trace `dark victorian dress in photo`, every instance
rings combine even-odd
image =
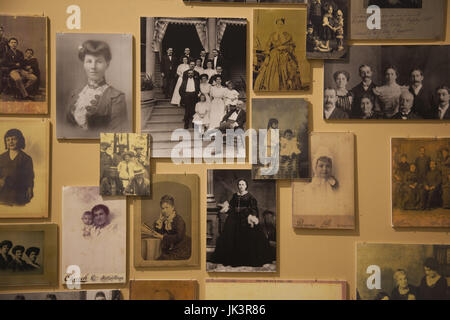
[[[228,214],[223,231],[217,240],[215,251],[212,258],[213,263],[221,264],[234,267],[243,266],[260,267],[268,263],[272,263],[270,245],[262,229],[260,224],[251,227],[248,222],[248,216],[251,215],[258,217],[258,213],[257,200],[249,193],[242,195],[235,193],[230,201]]]
[[[176,214],[172,217],[168,217],[165,221],[157,220],[154,225],[155,231],[163,235],[161,246],[162,253],[158,260],[186,260],[190,258],[191,254],[191,238],[186,235],[186,226],[185,222],[181,216]]]

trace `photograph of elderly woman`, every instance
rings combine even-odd
[[[47,17],[29,16],[12,16],[0,15],[0,113],[11,114],[48,114],[47,93]]]
[[[90,34],[66,33],[56,35],[56,105],[57,115],[56,126],[58,139],[98,139],[101,132],[132,132],[132,36],[128,34]]]
[[[292,192],[293,200],[293,228],[328,229],[354,229],[355,223],[354,166],[354,133],[312,133],[310,137],[312,174],[311,182],[293,182]]]
[[[47,120],[2,120],[0,124],[0,134],[3,138],[0,147],[0,217],[20,218],[43,217],[48,216],[47,208],[48,204],[49,136],[49,126]]]
[[[50,292],[40,292],[13,294],[0,294],[0,300],[122,300],[123,298],[122,294],[120,290],[100,290],[102,291],[95,290],[81,291],[69,290],[71,291],[57,292],[52,291]]]
[[[324,72],[324,119],[333,120],[359,119],[366,120],[376,119],[397,120],[450,120],[449,102],[450,98],[449,80],[450,66],[448,62],[450,55],[450,46],[446,45],[414,46],[405,46],[350,46],[350,61],[342,63],[326,62]]]
[[[254,11],[254,28],[253,45],[254,49],[253,68],[253,88],[255,92],[274,92],[308,90],[310,86],[311,78],[311,68],[306,56],[306,39],[304,30],[306,29],[306,9],[292,10],[276,10],[258,9]]]
[[[100,194],[104,196],[114,196],[118,195],[135,196],[149,196],[151,191],[150,184],[150,142],[150,134],[122,133],[101,133],[100,138]]]
[[[62,270],[67,270],[68,266],[75,265],[79,266],[81,271],[80,283],[124,283],[126,276],[126,199],[103,199],[99,193],[99,187],[63,187],[63,206],[62,237],[63,241],[62,252]],[[67,274],[63,272],[63,283],[67,282]]]
[[[44,232],[40,231],[20,232],[16,232],[0,231],[0,274],[9,273],[34,273],[43,274],[43,262]]]
[[[357,243],[357,271],[356,298],[363,300],[450,300],[450,289],[448,285],[450,278],[450,245],[395,244],[369,243]],[[370,266],[378,266],[380,271],[368,272]]]
[[[207,272],[276,272],[277,268],[276,259],[277,246],[276,225],[277,216],[276,203],[276,180],[252,180],[251,170],[208,170],[207,195]]]
[[[392,191],[392,223],[394,227],[450,227],[450,138],[393,138],[391,142]]]

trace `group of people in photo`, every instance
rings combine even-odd
[[[0,271],[15,272],[32,271],[37,270],[41,268],[37,261],[40,251],[39,247],[28,247],[26,250],[23,245],[17,244],[13,244],[13,242],[9,240],[3,240],[0,244]]]
[[[34,48],[26,48],[19,50],[21,40],[16,37],[12,36],[8,38],[5,35],[5,27],[0,25],[0,94],[3,93],[12,96],[14,100],[34,100],[34,96],[39,92],[40,72],[38,60],[34,56]]]
[[[165,97],[170,100],[171,104],[185,108],[184,121],[184,128],[187,129],[196,125],[200,128],[201,132],[210,129],[217,129],[221,130],[243,128],[246,119],[246,115],[243,101],[239,99],[240,94],[237,90],[235,85],[230,79],[228,73],[225,69],[226,64],[224,58],[217,49],[213,49],[210,57],[205,50],[201,50],[199,57],[192,57],[190,48],[185,48],[181,59],[175,58],[173,48],[168,48],[165,55],[161,58],[161,72]]]
[[[450,98],[450,88],[445,85],[437,86],[433,91],[425,81],[424,71],[420,68],[412,68],[409,76],[410,80],[408,84],[402,85],[398,83],[399,73],[397,66],[387,66],[384,70],[384,84],[378,85],[373,82],[373,68],[369,65],[361,65],[359,69],[360,83],[351,89],[347,88],[350,77],[350,73],[344,70],[337,71],[333,75],[335,86],[326,88],[324,92],[324,118],[329,120],[340,119],[387,119],[410,120],[429,119],[450,120],[449,102]]]

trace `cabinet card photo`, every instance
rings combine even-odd
[[[272,180],[251,180],[251,170],[243,170],[217,169],[207,171],[207,229],[206,258],[207,262],[206,271],[211,272],[277,272],[277,244],[276,223],[277,218],[276,181]]]
[[[450,227],[450,138],[391,138],[391,171],[392,185],[391,189],[392,199],[392,226],[397,227]]]
[[[0,300],[123,300],[122,294],[120,290],[111,290],[99,290],[77,291],[72,290],[68,291],[54,292],[55,291],[24,293],[24,292],[12,294],[13,293],[5,294],[0,294]]]
[[[68,267],[73,266],[79,267],[81,284],[108,283],[126,283],[126,200],[114,198],[104,199],[99,193],[99,187],[90,186],[88,187],[63,187],[62,228],[62,267],[61,271],[63,283],[72,283],[76,280]]]
[[[348,61],[340,63],[326,62],[324,69],[324,89],[323,116],[325,120],[395,120],[402,121],[439,120],[448,121],[450,117],[449,98],[449,80],[450,66],[448,62],[450,55],[450,45],[422,45],[408,46],[402,45],[388,46],[362,45],[350,47],[350,56]]]
[[[450,280],[450,244],[395,244],[373,243],[357,243],[356,288],[356,298],[363,300],[450,300],[449,284]]]
[[[198,266],[200,262],[199,257],[200,238],[199,233],[199,176],[190,174],[172,174],[164,175],[152,175],[152,197],[136,202],[134,242],[134,259],[136,267],[161,267]]]
[[[56,134],[58,139],[99,139],[100,132],[133,132],[133,87],[133,73],[132,34],[56,33]]]
[[[380,40],[401,39],[405,40],[409,39],[426,40],[439,40],[444,38],[445,30],[446,4],[448,2],[443,0],[351,0],[351,40],[364,40],[375,39]],[[381,9],[380,18],[374,21],[368,18],[373,15],[373,11],[368,15],[367,10],[368,6],[377,6]],[[379,21],[380,27],[369,29],[367,26]]]
[[[41,218],[48,217],[49,185],[49,168],[50,134],[49,123],[47,119],[31,120],[8,120],[2,119],[0,123],[0,135],[2,138],[0,145],[0,218]]]
[[[11,224],[2,224],[0,227],[0,287],[17,286],[26,286],[37,285],[44,286],[57,285],[57,271],[58,265],[57,224],[31,224],[27,225]]]
[[[279,92],[304,91],[309,90],[311,82],[311,68],[306,56],[306,36],[304,30],[306,30],[306,9],[288,10],[276,9],[254,9],[254,15],[253,50],[253,89],[255,93],[268,92],[274,93]]]
[[[48,114],[48,100],[47,96],[48,88],[47,80],[48,76],[47,65],[47,51],[48,45],[47,34],[48,18],[43,16],[16,16],[0,15],[0,114]]]
[[[348,48],[347,44],[349,27],[350,26],[349,15],[350,10],[349,3],[350,0],[309,0],[308,5],[308,20],[306,41],[307,59],[342,59],[346,57]]]
[[[122,195],[131,196],[149,196],[151,191],[150,180],[150,156],[151,148],[150,135],[146,134],[126,133],[100,133],[100,194],[104,196],[118,196]]]
[[[264,137],[258,134],[258,140],[251,143],[259,144],[257,150],[262,146],[266,145],[268,158],[272,158],[276,164],[270,163],[273,170],[270,169],[269,164],[263,165],[259,163],[252,166],[252,175],[253,179],[291,179],[310,178],[309,161],[309,140],[308,117],[308,104],[306,100],[295,98],[264,98],[264,99],[252,99],[252,128],[256,130],[267,130],[266,144],[261,144],[260,138],[264,141]],[[273,134],[278,136],[278,140],[271,144]],[[252,157],[258,157],[258,155],[252,155]]]
[[[198,283],[194,280],[130,280],[130,300],[198,300]]]
[[[354,133],[314,133],[310,134],[312,177],[311,182],[293,182],[292,188],[293,206],[293,228],[326,229],[355,229],[355,206],[354,157]]]
[[[210,300],[347,300],[346,289],[347,285],[345,281],[302,280],[257,280],[235,279],[206,279],[205,288],[205,299]]]

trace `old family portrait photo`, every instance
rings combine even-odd
[[[108,34],[56,33],[56,108],[57,114],[56,121],[57,139],[98,139],[100,132],[132,132],[132,36],[128,34]]]
[[[146,134],[126,133],[101,133],[100,138],[100,194],[104,196],[116,196],[120,195],[133,196],[149,196],[151,191],[150,180],[150,156],[151,148],[150,135]]]
[[[276,206],[276,180],[252,180],[251,170],[208,170],[207,195],[207,272],[276,272],[277,241],[276,230],[277,211]]]
[[[448,283],[450,276],[450,245],[401,244],[363,243],[357,243],[357,285],[356,293],[357,299],[366,300],[450,300],[450,290]],[[381,283],[378,283],[380,289],[371,288],[375,283],[372,277],[373,273],[367,273],[368,266],[379,266],[381,274]]]
[[[266,150],[266,156],[278,162],[278,165],[271,164],[264,165],[259,163],[252,166],[252,175],[253,179],[289,179],[310,178],[309,157],[309,140],[308,117],[308,105],[307,101],[303,99],[269,98],[252,100],[252,127],[256,130],[267,129],[267,135],[263,144],[259,141],[253,143],[258,143],[258,150],[263,146]],[[273,135],[277,135],[275,130],[278,130],[278,138],[275,142]],[[263,135],[259,135],[259,139],[264,139]],[[274,170],[269,169],[270,165]],[[252,157],[257,157],[257,155],[252,155]]]
[[[247,23],[246,19],[230,18],[141,18],[141,55],[146,58],[141,60],[141,132],[151,134],[153,143],[152,157],[170,157],[172,149],[177,142],[171,142],[172,132],[176,129],[189,129],[192,134],[195,125],[201,134],[210,129],[217,129],[224,132],[228,129],[244,129],[246,120],[246,65]]]
[[[5,273],[18,273],[25,272],[42,273],[43,269],[42,264],[42,252],[44,245],[44,233],[39,231],[33,232],[14,232],[0,231],[0,274]]]
[[[5,218],[17,218],[48,217],[48,195],[49,151],[49,124],[47,120],[30,120],[2,120],[0,124],[0,136],[3,138],[0,147],[0,217]]]
[[[15,114],[44,114],[48,112],[47,97],[47,18],[35,16],[12,16],[0,15],[0,113]]]
[[[81,268],[81,283],[125,283],[126,265],[126,199],[103,199],[99,193],[99,187],[92,187],[63,187],[63,206],[62,237],[63,241],[62,250],[62,270],[66,271],[69,265],[76,265]],[[67,274],[62,272],[63,283],[66,283]]]
[[[448,76],[450,69],[448,62],[450,51],[450,46],[442,45],[431,46],[351,46],[349,62],[343,63],[325,62],[324,97],[324,119],[331,120],[363,119],[407,120],[450,120],[449,102],[450,98],[449,80]]]
[[[449,153],[450,147],[450,138],[393,138],[391,143],[392,151],[392,222],[395,227],[450,227],[450,157]]]
[[[0,294],[0,300],[122,300],[123,296],[120,290],[99,290],[78,291],[70,290],[72,291],[58,292],[39,292],[31,293],[9,294]]]
[[[254,9],[253,60],[253,88],[255,92],[275,92],[290,91],[309,90],[311,79],[311,68],[306,56],[306,52],[305,48],[306,38],[304,31],[306,27],[306,10],[268,10]]]

